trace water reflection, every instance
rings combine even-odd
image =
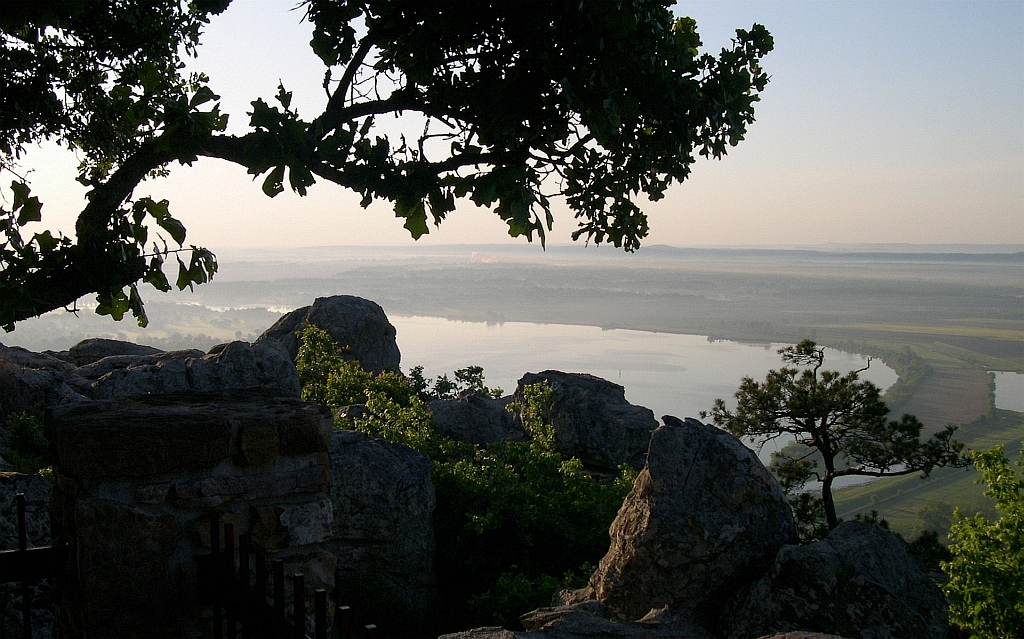
[[[589,373],[623,385],[629,402],[651,408],[657,417],[667,414],[683,417],[697,417],[702,410],[710,410],[716,397],[731,401],[744,375],[759,380],[771,369],[782,366],[777,350],[785,344],[747,344],[725,341],[710,342],[707,337],[581,326],[513,322],[490,324],[421,317],[392,317],[405,371],[415,365],[424,365],[424,374],[431,377],[473,364],[483,366],[488,386],[499,386],[510,393],[523,373],[548,369]],[[826,368],[845,372],[866,366],[866,357],[828,349],[825,362]],[[862,376],[884,389],[896,382],[897,374],[878,360]],[[773,444],[767,444],[761,458],[766,459]]]
[[[995,405],[996,409],[1024,412],[1024,374],[1009,372],[998,372],[993,372],[995,379]]]

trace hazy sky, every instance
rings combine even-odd
[[[674,187],[664,201],[648,206],[652,230],[646,244],[711,245],[854,243],[1024,243],[1024,1],[736,1],[679,2],[675,12],[695,17],[707,49],[717,52],[737,29],[759,21],[770,29],[777,46],[764,62],[771,78],[746,139],[722,161],[699,161],[690,180]],[[386,203],[360,210],[357,196],[331,184],[318,183],[304,199],[287,192],[273,199],[265,197],[240,166],[205,159],[192,167],[175,167],[169,179],[144,183],[135,194],[170,199],[173,213],[189,227],[188,241],[214,249],[235,246],[368,244],[409,244],[413,243]],[[301,115],[315,117],[325,100],[321,86],[323,68],[307,46],[310,30],[291,0],[235,0],[226,13],[213,19],[194,67],[208,73],[236,132],[246,123],[250,100],[272,96],[280,79],[294,94]],[[75,156],[43,148],[28,157],[33,189],[44,201],[44,223],[70,233],[84,193],[74,181]],[[465,203],[420,243],[477,243],[510,241],[496,215]],[[567,242],[576,224],[562,207],[549,242]]]

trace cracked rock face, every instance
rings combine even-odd
[[[787,546],[782,549],[770,570],[749,592],[739,605],[723,616],[723,626],[730,630],[728,637],[737,638],[797,630],[829,632],[844,636],[877,639],[898,638],[940,639],[947,636],[947,612],[943,595],[925,571],[909,553],[906,544],[892,533],[875,524],[847,521],[838,527],[824,540],[804,546]]]
[[[632,621],[644,617],[651,609],[668,606],[702,621],[713,618],[721,605],[735,589],[761,578],[782,546],[796,538],[793,517],[782,489],[751,451],[730,434],[692,419],[683,421],[666,415],[663,426],[653,432],[647,462],[611,527],[611,547],[591,579],[587,594],[608,606],[610,619]]]

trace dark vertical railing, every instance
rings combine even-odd
[[[340,606],[336,612],[336,621],[339,625],[340,635],[340,639],[351,639],[351,609],[347,606]]]
[[[23,636],[27,639],[32,639],[31,614],[31,587],[28,580],[22,579],[20,586],[22,601],[23,631]],[[28,548],[27,543],[26,508],[26,502],[24,493],[16,493],[17,519],[19,546],[19,551],[26,552]]]
[[[211,556],[199,559],[200,583],[209,585],[199,593],[202,603],[213,606],[213,639],[236,639],[240,629],[242,639],[310,639],[306,634],[306,607],[304,574],[297,573],[290,576],[294,615],[290,623],[285,616],[285,579],[284,562],[279,559],[272,561],[268,571],[265,551],[252,541],[250,535],[240,534],[236,544],[232,523],[223,524],[223,552],[221,546],[219,517],[213,514],[210,518],[211,540]],[[328,639],[328,599],[326,590],[319,589],[314,592],[313,626],[315,639]],[[348,606],[338,608],[341,639],[351,639],[351,616]],[[272,604],[266,601],[268,576],[272,582]],[[375,626],[366,626],[367,637],[375,638]],[[238,560],[237,572],[235,564],[236,548]],[[254,572],[257,583],[251,581]]]
[[[31,621],[32,599],[32,585],[44,578],[57,576],[62,574],[67,562],[67,545],[28,548],[28,542],[26,518],[26,501],[24,493],[17,493],[15,497],[18,534],[18,550],[0,551],[0,583],[20,582],[19,592],[22,606],[22,635],[27,639],[31,639],[33,632]]]
[[[325,589],[317,589],[315,592],[315,604],[314,602],[315,617],[314,621],[315,633],[314,639],[327,639],[327,593]]]

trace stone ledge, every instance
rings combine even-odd
[[[244,466],[263,465],[278,456],[327,452],[333,419],[327,409],[298,399],[274,396],[265,389],[242,389],[204,392],[185,392],[82,403],[57,407],[52,414],[52,441],[56,443],[58,464],[62,473],[79,480],[181,473],[206,470],[229,458]]]

